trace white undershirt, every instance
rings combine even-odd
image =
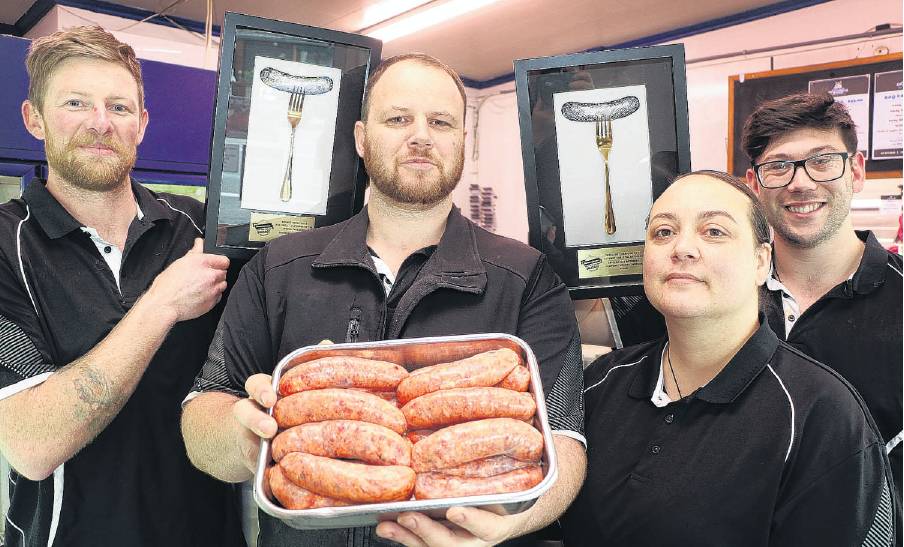
[[[88,234],[113,274],[116,282],[117,288],[121,294],[120,281],[120,274],[122,258],[122,250],[115,245],[103,239],[95,228],[83,226],[79,228],[84,232]],[[136,201],[136,216],[138,220],[142,219],[144,215]]]

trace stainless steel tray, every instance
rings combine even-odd
[[[511,335],[498,333],[435,337],[323,346],[307,346],[294,351],[280,361],[273,373],[273,386],[275,391],[282,374],[300,363],[335,354],[349,355],[394,362],[410,370],[431,365],[460,359],[492,349],[509,348],[519,353],[528,367],[531,377],[530,391],[535,398],[537,410],[534,424],[543,434],[544,446],[542,457],[544,477],[541,482],[528,490],[512,493],[428,500],[413,500],[397,502],[301,510],[283,509],[266,496],[263,483],[264,471],[271,460],[269,440],[262,440],[256,475],[254,481],[254,498],[261,510],[297,529],[320,529],[370,526],[384,520],[394,520],[400,512],[418,511],[436,518],[444,518],[446,509],[455,506],[475,506],[500,514],[514,514],[526,510],[555,483],[557,476],[557,462],[536,357],[528,345],[521,339]]]

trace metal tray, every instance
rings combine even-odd
[[[521,339],[511,335],[498,333],[435,337],[322,346],[307,346],[291,352],[280,361],[273,373],[273,386],[276,391],[281,375],[300,363],[335,354],[348,355],[394,362],[410,370],[439,363],[457,360],[492,349],[509,348],[519,353],[529,369],[531,380],[529,391],[534,397],[537,409],[533,424],[543,433],[544,449],[541,460],[544,472],[544,479],[532,488],[520,492],[442,499],[418,500],[301,510],[284,509],[267,497],[263,484],[264,470],[271,461],[269,440],[263,439],[254,482],[254,498],[261,510],[297,529],[321,529],[369,526],[384,520],[394,520],[399,513],[410,511],[422,512],[434,518],[443,519],[447,508],[455,506],[469,506],[478,507],[500,514],[514,514],[526,510],[555,483],[557,476],[557,462],[536,358],[529,346]]]

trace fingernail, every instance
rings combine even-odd
[[[454,513],[448,517],[453,522],[457,524],[462,524],[466,519],[464,514],[462,513]]]
[[[405,517],[400,520],[400,524],[414,531],[417,527],[417,520],[412,517]]]

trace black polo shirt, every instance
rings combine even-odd
[[[608,353],[585,370],[585,433],[588,443],[588,474],[581,492],[564,517],[566,546],[665,546],[810,546],[889,545],[893,540],[895,506],[884,447],[858,394],[835,372],[784,344],[764,323],[717,376],[705,386],[681,400],[657,409],[651,400],[660,372],[664,339]]]
[[[769,323],[778,335],[791,345],[836,370],[857,389],[873,416],[889,452],[899,503],[901,498],[902,456],[904,449],[901,445],[902,431],[902,371],[904,367],[902,352],[902,257],[884,249],[870,231],[858,231],[857,235],[866,245],[859,267],[852,277],[833,288],[796,318],[791,311],[785,311],[782,300],[787,291],[776,278],[767,282],[770,293]],[[793,326],[786,333],[786,323]]]
[[[7,546],[163,546],[242,545],[242,536],[231,488],[197,471],[186,458],[179,427],[181,401],[202,366],[218,315],[213,311],[197,319],[176,324],[157,352],[134,392],[119,414],[95,439],[43,481],[34,482],[11,471],[11,505],[4,530]],[[61,367],[84,355],[110,332],[164,268],[185,254],[199,234],[203,219],[203,205],[189,198],[154,193],[135,183],[132,188],[143,217],[132,221],[123,252],[119,285],[94,243],[78,222],[55,200],[40,181],[32,181],[21,198],[0,206],[0,397],[5,398],[39,384]]]

